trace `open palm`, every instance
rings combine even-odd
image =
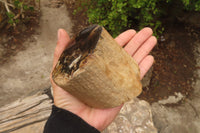
[[[69,111],[77,115],[87,122],[89,124],[94,127],[100,131],[101,131],[107,127],[114,119],[119,112],[122,106],[122,105],[114,108],[104,109],[100,109],[92,108],[83,103],[73,96],[58,86],[53,82],[52,77],[51,76],[51,81],[53,89],[54,102],[55,106]],[[132,30],[128,30],[119,35],[115,40],[117,41],[120,46],[124,47],[124,48],[134,59],[138,64],[140,69],[140,74],[141,80],[143,77],[152,65],[154,61],[154,58],[150,55],[148,55],[157,42],[157,39],[153,36],[152,35],[152,30],[149,28],[145,28],[140,31],[141,32],[136,33],[136,31]],[[54,68],[60,56],[63,51],[68,45],[69,44],[70,38],[65,30],[61,29],[58,32],[58,42],[55,51],[54,55],[53,68]]]

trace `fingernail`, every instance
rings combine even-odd
[[[58,31],[58,40],[60,40],[61,36],[62,32],[61,34],[62,30],[60,28]]]

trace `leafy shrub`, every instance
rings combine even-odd
[[[20,20],[24,19],[25,17],[25,13],[29,11],[34,11],[34,6],[33,6],[29,3],[33,2],[32,3],[36,1],[32,0],[27,1],[21,0],[0,0],[0,2],[2,2],[5,6],[6,7],[2,9],[5,10],[6,10],[6,14],[8,18],[8,23],[13,26],[17,26],[15,25],[18,24]]]
[[[114,36],[118,35],[120,32],[126,29],[134,27],[134,28],[138,27],[140,29],[146,26],[149,26],[153,28],[155,35],[161,34],[164,29],[161,22],[160,18],[166,15],[168,12],[173,7],[178,9],[176,10],[181,10],[200,11],[200,0],[176,0],[178,1],[172,0],[88,0],[79,0],[79,7],[76,11],[83,10],[87,9],[87,15],[90,23],[97,23],[107,28],[113,35]]]

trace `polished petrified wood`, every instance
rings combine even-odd
[[[118,106],[133,98],[137,96],[141,93],[142,87],[140,80],[140,75],[139,69],[137,64],[129,54],[121,47],[117,43],[104,28],[98,25],[93,25],[83,30],[75,37],[71,41],[68,48],[62,53],[56,66],[53,71],[52,76],[53,79],[56,84],[82,101],[86,104],[92,107],[99,108],[108,108]]]

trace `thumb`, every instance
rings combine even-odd
[[[70,40],[70,38],[67,32],[63,29],[59,29],[58,32],[58,39],[54,54],[53,64],[53,68],[54,68],[60,56],[65,49],[69,44]]]

